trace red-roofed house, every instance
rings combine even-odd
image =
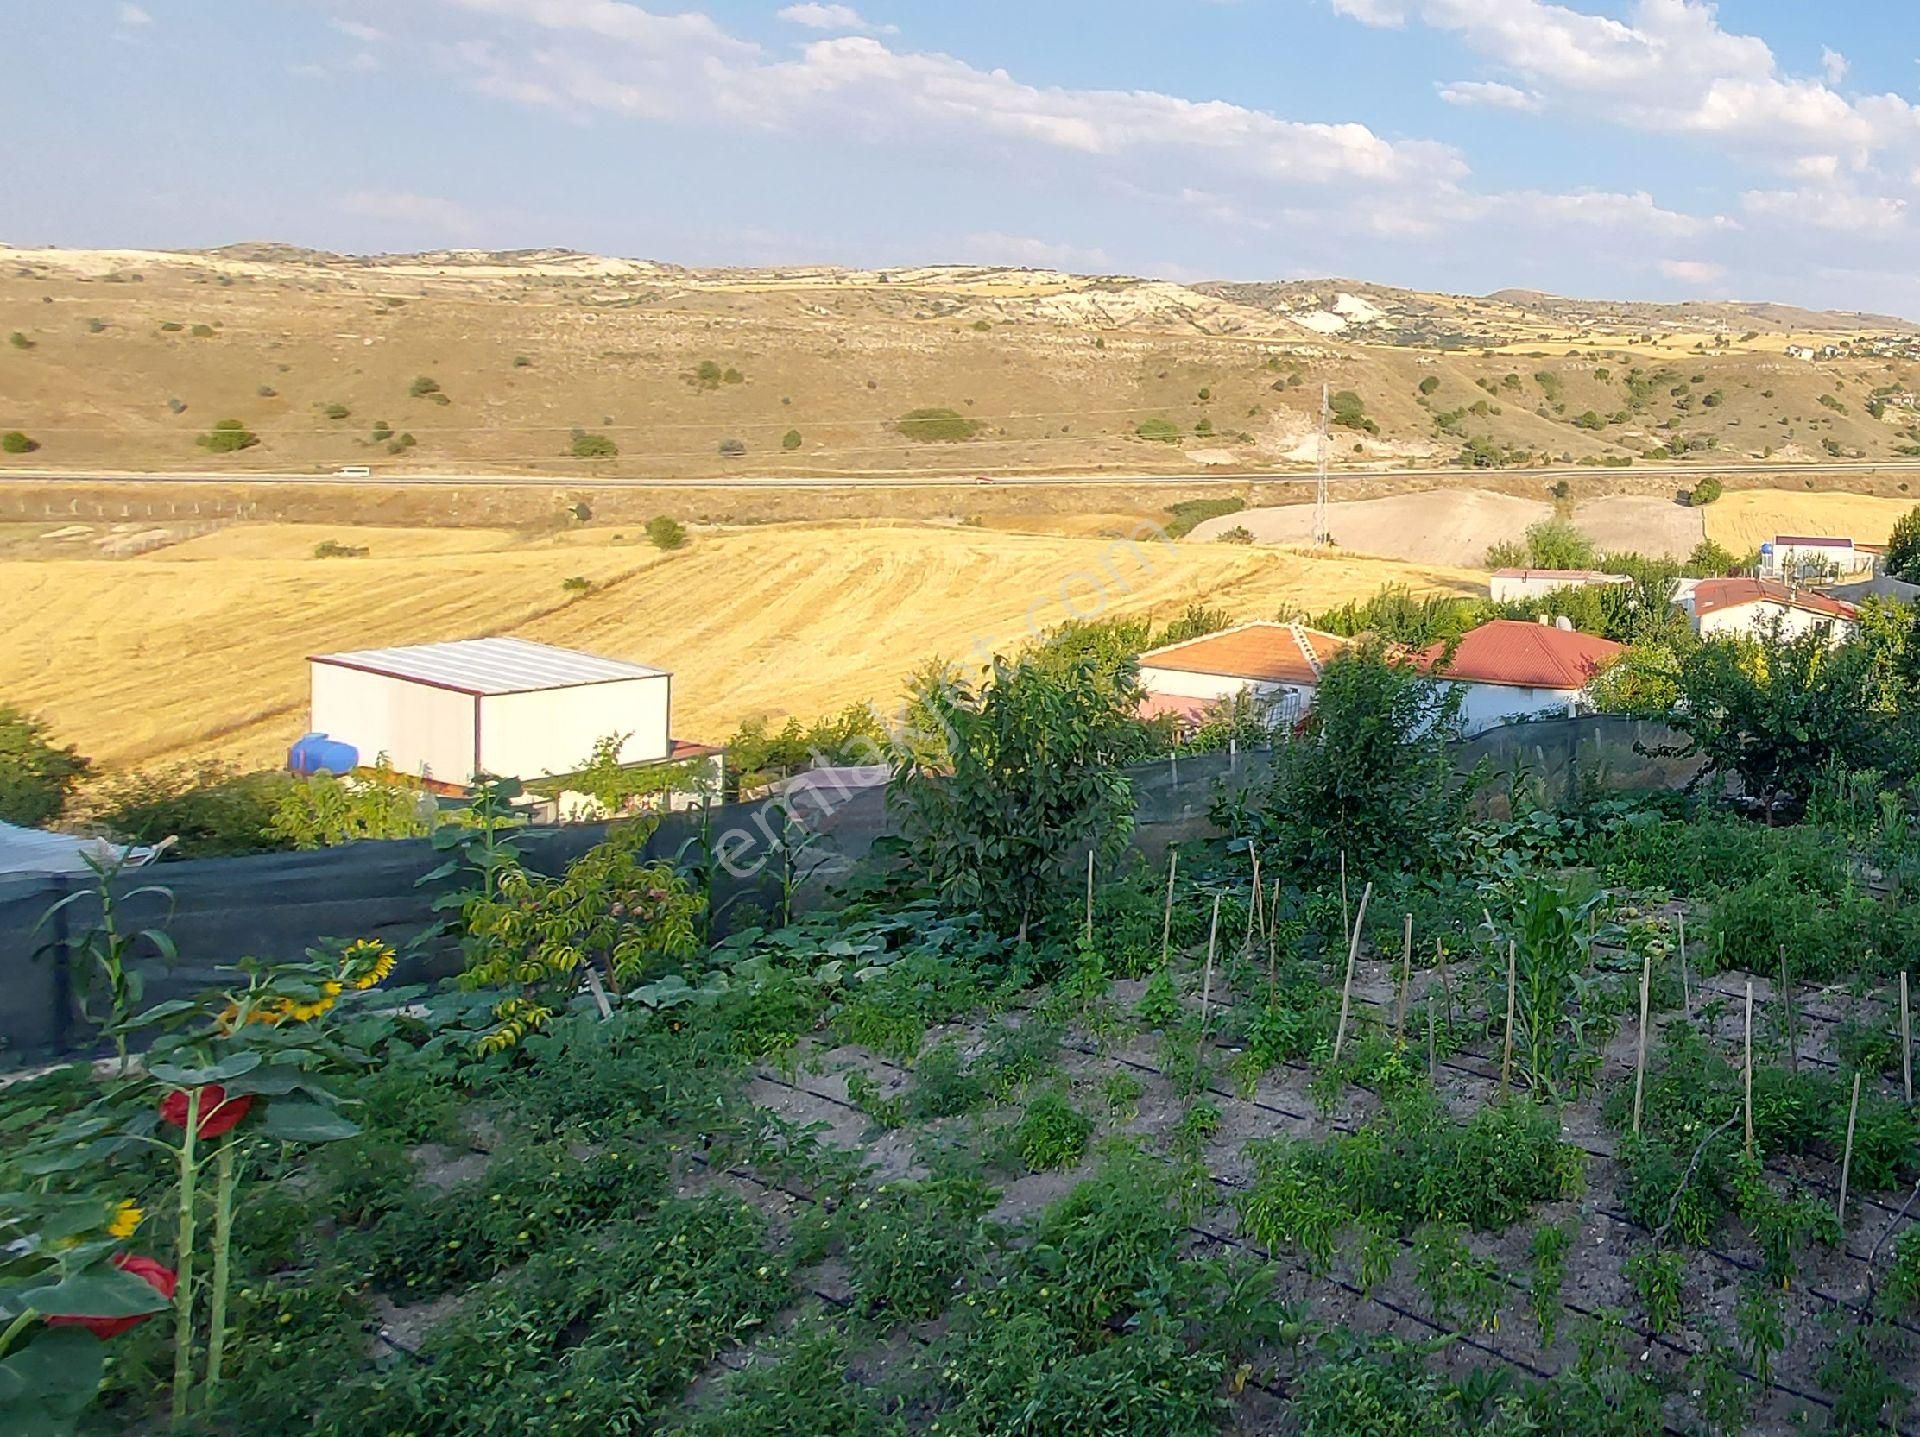
[[[1857,611],[1854,606],[1814,591],[1763,579],[1723,578],[1684,582],[1676,598],[1703,639],[1756,636],[1777,626],[1784,637],[1792,638],[1823,627],[1835,644],[1852,634]]]
[[[1433,645],[1418,656],[1421,665],[1464,690],[1461,717],[1464,731],[1468,736],[1516,719],[1572,716],[1588,708],[1586,691],[1594,678],[1625,652],[1625,645],[1553,624],[1515,620],[1493,620],[1463,635],[1449,660],[1444,645]]]
[[[1253,622],[1185,642],[1148,651],[1140,656],[1139,680],[1147,695],[1142,705],[1143,718],[1172,713],[1187,727],[1201,722],[1208,708],[1246,693],[1258,700],[1271,727],[1297,722],[1311,706],[1323,665],[1351,641],[1296,624]]]

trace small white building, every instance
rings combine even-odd
[[[1576,716],[1590,708],[1588,689],[1595,677],[1627,651],[1623,644],[1574,630],[1565,618],[1556,623],[1496,619],[1464,634],[1449,657],[1444,644],[1435,644],[1420,654],[1421,663],[1435,676],[1463,690],[1461,720],[1463,733],[1469,737],[1502,724],[1523,719]]]
[[[1762,578],[1786,581],[1846,578],[1861,573],[1871,573],[1875,566],[1874,550],[1858,545],[1851,538],[1792,536],[1783,535],[1761,545],[1759,573]]]
[[[1295,624],[1252,622],[1196,639],[1148,651],[1139,657],[1139,682],[1147,695],[1141,715],[1148,718],[1171,714],[1188,727],[1204,720],[1207,710],[1244,694],[1255,699],[1269,728],[1297,723],[1312,705],[1324,664],[1348,645],[1350,640]]]
[[[1495,603],[1505,603],[1540,598],[1562,590],[1601,586],[1629,585],[1632,581],[1628,576],[1611,574],[1593,570],[1561,570],[1505,568],[1493,572],[1490,582],[1490,596]]]
[[[395,772],[462,789],[479,773],[530,780],[574,773],[586,766],[597,742],[612,735],[625,736],[618,754],[623,765],[667,761],[677,757],[670,733],[671,674],[659,669],[513,638],[487,638],[314,656],[310,659],[312,730],[353,747],[363,767],[384,755]]]
[[[1854,606],[1820,593],[1764,579],[1724,578],[1699,580],[1683,584],[1675,600],[1686,612],[1692,627],[1704,639],[1758,636],[1777,628],[1783,637],[1795,638],[1815,629],[1824,629],[1835,644],[1852,634],[1857,613]]]

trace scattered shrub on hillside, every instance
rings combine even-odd
[[[56,747],[44,722],[10,705],[0,704],[0,821],[27,827],[40,827],[60,818],[74,789],[91,764],[71,746]]]
[[[0,450],[8,454],[24,454],[33,452],[40,448],[40,444],[21,431],[15,430],[0,434]]]
[[[1179,426],[1170,420],[1158,416],[1138,422],[1135,429],[1136,436],[1153,442],[1176,443],[1182,438],[1182,432]]]
[[[411,432],[401,432],[387,446],[387,453],[396,455],[416,446],[417,441]]]
[[[124,841],[149,845],[171,836],[178,839],[176,851],[182,857],[222,856],[278,849],[286,846],[271,829],[275,808],[294,781],[289,774],[276,770],[247,773],[214,760],[125,775],[109,782],[90,804],[90,817]]]
[[[983,333],[991,331],[992,327],[990,322],[983,318],[975,320],[971,326],[974,331]]]
[[[214,333],[213,327],[204,323],[196,323],[192,327],[190,332],[192,336],[201,338],[212,337]]]
[[[517,354],[512,361],[512,366],[517,369],[532,367],[533,361],[530,357],[524,354]]]
[[[278,396],[278,391],[272,386],[264,383],[256,386],[256,397],[271,398]]]
[[[214,453],[232,453],[254,446],[260,442],[257,435],[245,427],[244,423],[236,418],[216,421],[209,433],[202,434],[195,442]]]
[[[185,327],[180,323],[176,321],[163,321],[158,325],[159,330],[165,332],[179,332]]]
[[[594,586],[592,581],[582,576],[571,576],[562,580],[561,586],[564,591],[582,595],[592,592]]]
[[[649,539],[656,547],[664,551],[676,550],[685,546],[688,541],[688,536],[684,526],[670,516],[658,515],[649,520],[646,525],[646,532]]]
[[[1225,530],[1216,536],[1215,542],[1240,545],[1251,545],[1254,541],[1254,534],[1243,525],[1236,525]]]
[[[350,416],[351,412],[347,405],[337,402],[326,404],[322,411],[324,417],[330,420],[341,420]]]
[[[171,413],[176,415],[186,412],[187,406],[186,402],[176,397],[170,397],[165,403]]]
[[[371,440],[376,443],[385,441],[392,436],[393,431],[389,423],[383,419],[375,421],[371,431]]]
[[[1245,499],[1236,496],[1211,499],[1199,499],[1178,501],[1167,506],[1168,519],[1163,528],[1168,537],[1177,539],[1185,536],[1201,523],[1209,519],[1242,511],[1246,506]]]
[[[411,397],[421,398],[432,396],[441,393],[441,387],[436,379],[425,375],[416,377],[410,384],[408,392]]]
[[[1356,391],[1342,390],[1332,395],[1329,401],[1332,423],[1338,426],[1357,430],[1373,435],[1379,434],[1379,423],[1366,415],[1364,400]]]
[[[586,459],[608,459],[617,457],[619,451],[616,442],[609,436],[598,433],[591,433],[576,427],[572,432],[570,450],[572,457]]]
[[[745,375],[735,367],[724,367],[714,360],[705,360],[700,362],[686,378],[697,388],[705,390],[716,390],[723,384],[739,384],[744,382]]]
[[[971,438],[980,427],[978,423],[948,408],[928,407],[910,411],[895,422],[895,429],[904,437],[919,442],[958,442]]]
[[[791,429],[784,434],[781,444],[782,449],[789,452],[797,450],[801,447],[803,440],[801,433],[796,429]]]
[[[370,547],[349,545],[330,539],[321,542],[313,550],[314,559],[369,557]]]
[[[17,330],[12,332],[9,337],[9,343],[13,348],[23,351],[29,350],[35,347],[35,342],[22,332]]]
[[[736,437],[729,437],[721,441],[717,447],[717,451],[722,457],[736,458],[744,456],[749,450],[744,440]]]
[[[1203,417],[1194,425],[1194,434],[1198,437],[1213,437],[1214,429],[1212,422],[1209,418]]]
[[[1441,382],[1438,376],[1428,375],[1421,380],[1418,386],[1419,393],[1424,396],[1430,396],[1439,390]]]
[[[89,333],[97,334],[105,331],[108,327],[107,323],[103,320],[96,317],[88,320],[87,325]]]
[[[1712,503],[1721,497],[1723,490],[1722,481],[1712,476],[1708,476],[1701,479],[1691,490],[1688,497],[1690,505],[1694,507],[1703,507]]]

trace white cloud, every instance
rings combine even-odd
[[[386,32],[375,26],[361,21],[336,17],[328,21],[332,28],[341,33],[364,44],[374,44],[387,39]]]
[[[893,34],[898,33],[898,27],[893,25],[875,25],[864,19],[856,9],[844,4],[814,3],[792,4],[776,12],[776,18],[811,29],[868,34],[880,33]]]
[[[1850,63],[1843,54],[1823,46],[1821,61],[1823,74],[1829,85],[1837,85],[1845,81],[1849,73]]]
[[[1332,0],[1333,9],[1337,13],[1378,28],[1397,28],[1404,25],[1409,17],[1407,0]]]
[[[1703,287],[1717,284],[1725,278],[1726,272],[1724,266],[1711,262],[1698,260],[1664,259],[1657,264],[1660,272],[1669,278],[1690,285]]]
[[[1852,233],[1893,231],[1904,227],[1908,206],[1904,199],[1858,192],[1840,187],[1821,188],[1807,187],[1794,190],[1749,191],[1742,196],[1742,207],[1747,213],[1796,226]]]
[[[118,24],[127,27],[143,27],[153,24],[153,17],[136,3],[122,3],[117,6],[116,17]]]
[[[1112,264],[1104,249],[1048,241],[1034,237],[991,232],[968,235],[962,244],[964,257],[974,262],[1016,265],[1026,267],[1065,270],[1105,271]]]
[[[1541,97],[1533,92],[1499,82],[1483,81],[1464,81],[1440,85],[1437,92],[1443,101],[1457,106],[1494,108],[1537,113],[1542,107]]]
[[[360,191],[341,196],[339,207],[344,213],[391,224],[407,231],[409,243],[416,243],[422,233],[456,241],[472,240],[481,229],[478,217],[463,205],[445,198],[400,191]]]

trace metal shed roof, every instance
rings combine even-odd
[[[344,667],[470,694],[493,695],[530,692],[668,675],[666,670],[515,638],[485,638],[311,656],[310,662]]]

